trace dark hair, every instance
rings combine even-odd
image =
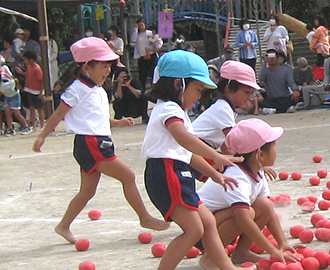
[[[174,87],[174,81],[178,78],[166,77],[160,77],[160,78],[154,86],[150,93],[150,98],[155,100],[160,99],[166,101],[173,101],[182,106],[181,101],[177,100],[180,93],[180,90],[176,90]],[[196,80],[191,78],[190,78],[186,78],[184,79],[185,83],[185,87],[186,87],[192,82]]]
[[[87,62],[76,62],[76,66],[77,65],[73,72],[73,79],[77,77],[80,73],[81,69],[84,64],[86,64],[92,67],[94,67],[97,63],[102,62],[104,61],[99,61],[93,60],[86,63]],[[111,61],[107,61],[105,62],[111,64],[112,67],[117,64],[117,60],[113,60]]]
[[[61,80],[57,80],[54,84],[54,87],[58,85],[60,85],[62,88],[64,84],[65,83]]]
[[[275,19],[277,25],[278,24],[279,26],[279,17],[277,15],[273,14],[271,14],[270,17],[270,19]]]
[[[319,26],[323,26],[327,28],[328,28],[328,25],[326,20],[323,16],[319,15],[318,15],[314,18],[318,20],[319,24]]]
[[[152,30],[156,32],[157,34],[158,32],[158,27],[155,25],[154,25],[150,27],[150,30]]]
[[[237,154],[234,156],[242,156],[244,158],[244,162],[247,162],[251,156],[253,156],[259,149],[256,150],[246,154]],[[261,150],[268,153],[270,149],[271,144],[275,142],[274,141],[272,142],[267,143],[260,147],[260,151]]]
[[[242,18],[239,23],[239,26],[242,31],[243,29],[243,25],[245,24],[249,24],[249,20],[246,18]]]
[[[31,59],[36,60],[37,58],[37,56],[34,52],[30,51],[26,51],[23,53],[23,57],[30,60]]]
[[[126,74],[130,74],[129,73],[128,69],[124,67],[119,67],[121,68],[117,68],[115,74],[116,79],[120,74],[120,73],[125,72]]]
[[[307,23],[306,25],[306,29],[310,31],[314,30],[313,29],[313,25],[311,23]]]
[[[218,88],[214,90],[215,89],[207,89],[202,92],[202,95],[200,101],[200,105],[204,107],[206,109],[209,107],[220,98],[224,97],[225,93],[225,89],[228,85],[229,90],[234,93],[240,88],[240,87],[244,85],[235,80],[230,80],[220,77],[217,84]]]
[[[89,26],[88,25],[85,29],[85,33],[87,30],[92,30],[93,32],[93,28]]]
[[[136,22],[137,24],[141,22],[143,22],[145,25],[145,21],[142,19],[140,18],[136,20]]]
[[[117,35],[119,30],[119,29],[116,25],[112,25],[107,29],[109,30],[116,31]]]

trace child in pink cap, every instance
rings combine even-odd
[[[107,93],[102,86],[110,72],[112,62],[117,60],[118,56],[109,47],[104,40],[94,37],[88,37],[77,41],[70,48],[74,58],[80,69],[77,78],[65,91],[61,96],[61,103],[48,121],[44,129],[34,143],[33,150],[39,152],[47,137],[55,128],[64,117],[67,132],[75,133],[74,146],[74,156],[80,166],[81,174],[81,183],[80,190],[70,203],[63,218],[54,230],[72,244],[76,241],[70,229],[70,225],[76,217],[83,209],[87,203],[94,195],[102,173],[117,179],[122,183],[126,199],[138,215],[142,227],[158,230],[168,229],[168,223],[154,218],[147,212],[136,186],[134,173],[126,164],[115,155],[113,141],[112,143],[110,125],[121,127],[134,126],[133,118],[124,118],[120,120],[110,119]]]
[[[223,173],[226,176],[235,178],[238,183],[238,187],[233,190],[229,189],[225,193],[222,187],[213,183],[213,181],[207,181],[197,192],[202,202],[214,215],[216,219],[219,234],[225,247],[230,244],[240,235],[238,243],[232,255],[232,261],[235,263],[242,263],[247,261],[258,262],[262,257],[249,250],[251,244],[254,242],[268,253],[274,258],[284,263],[286,259],[295,261],[299,259],[293,254],[291,255],[283,251],[288,251],[295,252],[295,250],[287,241],[282,230],[277,216],[274,210],[273,203],[269,198],[270,192],[267,181],[262,170],[264,166],[272,166],[276,160],[277,152],[275,141],[280,138],[283,133],[283,128],[279,127],[272,127],[262,120],[254,118],[238,122],[236,126],[232,128],[226,137],[225,142],[228,148],[234,153],[244,157],[244,162],[227,168]],[[279,248],[275,247],[266,237],[261,231],[266,225],[277,241]],[[206,261],[210,261],[207,251],[202,259]]]

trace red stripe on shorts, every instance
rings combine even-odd
[[[166,176],[168,188],[172,201],[171,200],[171,205],[168,211],[165,216],[165,220],[170,220],[170,216],[172,212],[174,207],[179,204],[182,205],[187,208],[193,210],[197,211],[196,207],[191,206],[186,204],[182,199],[181,194],[181,185],[177,175],[176,174],[173,169],[173,160],[171,159],[163,159],[166,173]]]

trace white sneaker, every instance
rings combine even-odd
[[[296,111],[295,106],[293,105],[289,107],[286,112],[289,113],[295,113]]]
[[[263,112],[264,115],[273,114],[277,113],[276,112],[276,108],[263,108],[262,112]]]

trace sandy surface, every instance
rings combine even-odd
[[[72,230],[76,237],[89,239],[91,244],[90,249],[84,252],[75,251],[75,247],[54,233],[53,228],[60,220],[68,204],[79,188],[79,168],[72,155],[72,145],[73,135],[64,134],[64,126],[62,122],[54,133],[48,137],[41,153],[32,152],[31,147],[39,132],[25,136],[19,135],[12,137],[0,137],[1,186],[0,191],[0,232],[1,237],[0,254],[0,269],[4,270],[11,269],[20,270],[78,269],[79,262],[90,260],[96,264],[98,270],[113,269],[157,269],[159,258],[153,258],[150,249],[153,243],[158,242],[168,243],[181,232],[174,223],[167,231],[153,233],[153,241],[149,244],[140,244],[137,239],[138,234],[147,230],[140,227],[136,215],[124,199],[120,183],[108,177],[102,177],[96,195],[73,223]],[[296,170],[302,172],[303,178],[299,181],[288,180],[284,181],[277,180],[270,183],[272,195],[277,196],[284,192],[291,196],[292,204],[287,207],[276,207],[276,211],[282,216],[281,223],[290,243],[295,245],[300,241],[289,237],[289,229],[292,225],[301,224],[311,229],[310,218],[312,214],[304,214],[295,202],[299,197],[314,194],[321,198],[322,191],[326,189],[327,178],[322,180],[320,185],[314,187],[309,184],[309,178],[315,175],[318,169],[324,168],[329,170],[330,158],[329,146],[330,110],[323,109],[298,112],[293,114],[258,116],[274,126],[278,125],[284,127],[285,133],[277,143],[279,155],[274,168],[277,172],[284,171],[291,173]],[[146,126],[140,124],[141,120],[137,119],[137,125],[131,128],[113,128],[113,137],[116,147],[116,152],[133,170],[137,176],[137,184],[149,211],[160,219],[160,215],[150,202],[146,194],[143,182],[144,161],[140,154],[140,148]],[[200,269],[197,259],[184,259],[177,268],[195,270]],[[307,245],[317,250],[329,251],[329,244],[315,240]],[[101,220],[89,221],[87,214],[91,209],[99,209],[102,213]],[[311,158],[317,154],[323,157],[322,163],[314,164]],[[314,213],[321,212],[326,218],[330,218],[330,212],[315,210]],[[241,115],[238,119],[247,118]]]

